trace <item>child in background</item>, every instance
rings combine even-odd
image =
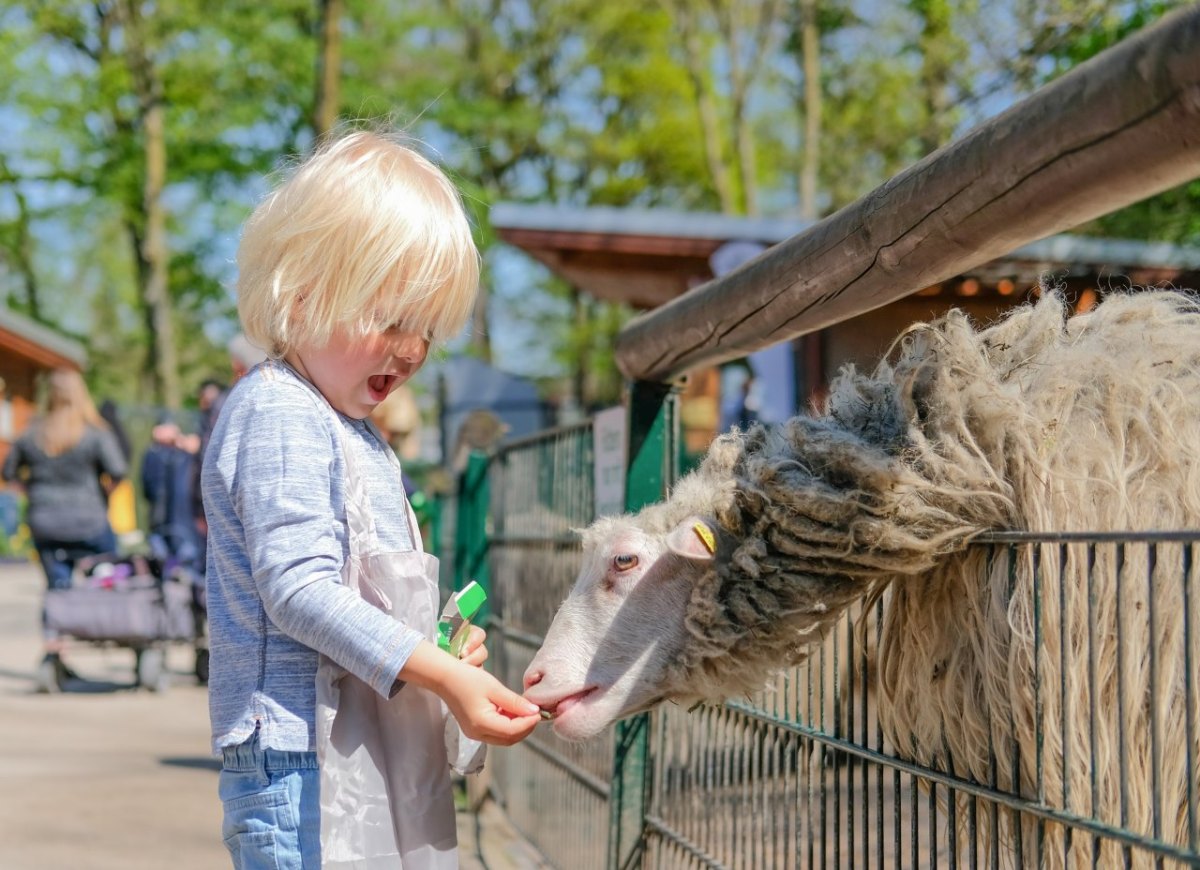
[[[443,738],[446,706],[468,737],[506,746],[526,737],[539,721],[538,709],[479,667],[488,654],[477,628],[459,660],[432,643],[439,611],[436,560],[423,553],[394,454],[365,417],[424,363],[431,344],[457,334],[473,306],[480,262],[457,192],[441,172],[402,141],[380,133],[358,132],[330,138],[254,211],[245,227],[238,253],[238,310],[246,337],[271,355],[238,381],[225,401],[204,460],[202,483],[209,533],[207,572],[211,666],[209,690],[214,750],[224,757],[219,789],[225,809],[223,834],[237,868],[456,867],[454,810]]]

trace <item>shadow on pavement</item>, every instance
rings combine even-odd
[[[97,680],[79,676],[67,678],[62,687],[61,692],[72,694],[96,694],[126,691],[135,691],[140,687],[134,682],[116,682],[108,680]]]
[[[76,675],[65,679],[61,689],[61,693],[84,694],[97,694],[136,690],[139,686],[134,682],[120,682],[104,679],[93,679]],[[0,668],[0,678],[10,678],[20,680],[29,684],[27,694],[38,694],[36,673],[32,670],[17,670],[6,668]]]

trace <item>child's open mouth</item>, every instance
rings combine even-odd
[[[394,375],[379,374],[368,377],[368,386],[372,400],[378,402],[387,397],[391,390],[393,383],[396,379]]]

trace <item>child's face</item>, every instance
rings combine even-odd
[[[325,346],[299,348],[285,358],[313,383],[336,410],[353,419],[364,419],[391,392],[417,372],[426,359],[430,342],[422,336],[396,328],[363,336],[344,327],[338,329]]]

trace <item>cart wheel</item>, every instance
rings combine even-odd
[[[209,677],[209,649],[206,647],[198,647],[195,651],[195,675],[201,683],[207,684]]]
[[[35,676],[36,690],[40,693],[58,693],[62,691],[66,678],[66,673],[59,656],[53,653],[47,653],[39,664]]]
[[[165,691],[169,684],[169,677],[165,665],[165,653],[161,648],[152,647],[136,650],[136,670],[137,684],[148,689],[153,692],[160,692]]]

